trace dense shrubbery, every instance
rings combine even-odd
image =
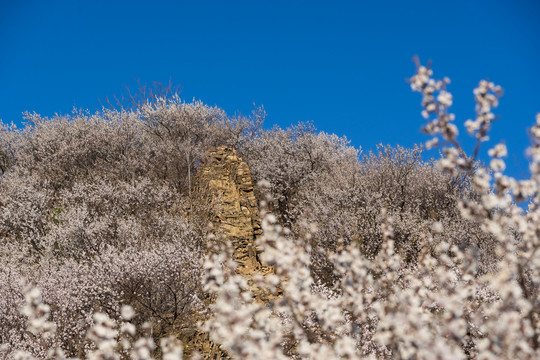
[[[322,240],[338,244],[336,250],[326,255],[336,281],[322,285],[309,269],[317,266],[318,230],[306,226],[303,236],[291,236],[289,231],[276,223],[279,217],[267,215],[263,222],[264,235],[260,241],[263,260],[276,266],[276,276],[260,277],[257,286],[276,293],[278,283],[282,288],[282,295],[269,307],[252,301],[244,279],[234,273],[221,256],[210,256],[204,266],[211,275],[206,278],[206,287],[216,292],[217,302],[211,307],[215,316],[205,326],[235,358],[258,359],[262,355],[276,359],[284,358],[479,359],[535,359],[540,357],[540,305],[538,289],[540,282],[539,194],[540,154],[540,113],[532,130],[531,179],[518,181],[503,174],[506,147],[500,143],[488,152],[492,159],[487,169],[476,162],[480,144],[484,142],[494,116],[491,109],[497,105],[501,88],[483,80],[475,91],[477,118],[466,122],[467,131],[477,139],[477,145],[469,157],[457,141],[458,132],[449,109],[453,97],[445,90],[449,80],[435,81],[429,68],[418,65],[416,74],[411,80],[412,89],[423,94],[424,117],[430,120],[424,131],[437,137],[426,143],[431,147],[444,140],[444,155],[435,168],[418,161],[418,149],[411,150],[382,148],[377,156],[369,156],[360,164],[366,170],[352,193],[374,199],[359,206],[362,235],[355,241],[335,241],[340,232]],[[321,182],[321,192],[314,191],[312,204],[324,199],[314,218],[343,198],[323,195],[334,193]],[[529,202],[527,213],[517,205]],[[323,229],[329,225],[323,222],[315,222]]]
[[[260,131],[257,136],[242,147],[242,154],[248,162],[255,179],[268,181],[269,209],[277,216],[280,224],[292,230],[292,237],[302,237],[302,225],[305,221],[318,225],[318,231],[313,234],[312,243],[313,248],[311,268],[317,280],[327,283],[334,280],[327,253],[352,242],[358,243],[363,253],[369,258],[373,258],[380,250],[382,243],[380,210],[385,207],[389,214],[394,217],[395,238],[397,249],[408,263],[414,263],[421,249],[423,241],[433,222],[438,221],[446,227],[445,236],[462,248],[475,248],[482,258],[482,272],[494,264],[493,241],[489,235],[481,231],[477,223],[462,218],[456,205],[460,199],[475,197],[468,175],[451,176],[443,173],[432,163],[422,159],[422,148],[407,149],[380,145],[375,153],[361,154],[360,150],[352,147],[346,139],[324,133],[317,133],[312,126],[301,124],[285,130],[277,128],[267,131]]]
[[[537,229],[537,142],[533,143],[533,179],[519,182],[502,175],[506,150],[501,144],[490,152],[493,159],[487,171],[477,163],[477,149],[469,158],[459,145],[452,114],[448,110],[453,97],[445,90],[448,82],[431,80],[431,70],[420,66],[410,85],[423,94],[424,117],[431,119],[425,131],[438,136],[454,147],[444,148],[445,157],[437,163],[422,159],[422,148],[381,147],[364,155],[344,138],[316,131],[310,124],[263,130],[264,110],[256,110],[251,117],[228,118],[222,110],[197,103],[184,103],[176,96],[140,102],[130,109],[106,109],[93,115],[82,112],[46,119],[27,113],[28,124],[22,131],[5,125],[0,128],[0,339],[5,356],[23,356],[22,349],[40,357],[58,357],[60,347],[68,356],[106,358],[130,355],[141,359],[163,338],[162,354],[178,359],[170,334],[186,340],[209,305],[209,292],[214,292],[213,315],[205,326],[215,340],[236,358],[333,358],[337,357],[418,358],[533,358],[539,356],[537,284],[540,278]],[[276,265],[276,273],[256,280],[260,288],[279,293],[279,299],[266,305],[252,302],[246,281],[234,273],[230,258],[212,251],[205,257],[208,218],[205,205],[192,192],[194,176],[207,151],[220,144],[235,147],[248,164],[255,179],[264,182],[257,192],[269,211],[263,222],[264,235],[260,240],[265,262]],[[478,118],[465,123],[469,132],[477,136],[479,145],[485,138],[500,89],[484,82],[475,90]],[[517,201],[531,200],[528,214],[512,204],[512,194]],[[48,309],[41,302],[41,296],[20,280],[39,286]],[[132,320],[121,305],[129,303],[138,315]],[[17,310],[25,304],[31,327]],[[143,339],[132,344],[133,336]]]

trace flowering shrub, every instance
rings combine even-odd
[[[22,278],[30,279],[42,290],[44,301],[50,305],[50,319],[56,323],[56,331],[52,339],[56,345],[61,347],[70,356],[80,356],[91,348],[86,338],[86,333],[94,312],[98,311],[115,318],[119,315],[122,304],[131,304],[136,310],[138,315],[133,321],[136,326],[148,321],[152,324],[151,332],[154,338],[158,339],[171,334],[179,334],[191,327],[195,312],[202,309],[203,301],[199,284],[201,267],[199,259],[201,254],[184,247],[185,243],[167,243],[150,250],[107,250],[100,255],[87,260],[78,262],[72,259],[59,260],[51,258],[32,267],[21,267],[18,263],[4,264],[0,273],[0,287],[2,291],[0,302],[2,310],[0,314],[1,321],[0,334],[3,343],[9,344],[11,349],[31,349],[36,356],[44,356],[47,349],[25,330],[26,325],[18,310],[23,303],[23,288],[19,283]]]
[[[380,209],[384,207],[394,219],[396,250],[410,263],[414,263],[422,247],[422,240],[434,221],[438,221],[445,226],[445,236],[460,247],[476,248],[481,259],[481,270],[485,271],[494,264],[493,241],[489,235],[481,231],[476,222],[462,218],[456,205],[459,199],[477,197],[470,185],[470,174],[455,176],[443,173],[431,162],[425,162],[422,158],[423,147],[418,146],[412,149],[379,145],[376,152],[360,156],[360,151],[350,146],[347,139],[323,133],[318,133],[309,125],[301,124],[286,130],[278,128],[261,132],[242,147],[242,154],[248,163],[254,179],[268,180],[269,210],[277,216],[280,224],[289,228],[294,237],[303,237],[304,221],[317,224],[318,231],[312,235],[311,270],[317,281],[332,283],[337,279],[333,274],[333,266],[327,255],[329,251],[335,251],[342,244],[358,243],[362,252],[369,258],[373,258],[379,251],[382,243],[382,234],[380,226]]]
[[[85,334],[95,311],[104,313],[113,318],[117,317],[122,304],[130,304],[138,313],[135,324],[150,323],[152,336],[156,341],[170,334],[183,334],[193,330],[193,317],[201,311],[204,299],[200,284],[201,260],[203,256],[206,219],[193,211],[204,206],[192,203],[185,175],[189,174],[176,151],[188,140],[179,138],[171,149],[159,142],[148,119],[144,118],[144,108],[137,112],[105,110],[102,114],[89,116],[81,111],[69,116],[44,119],[35,114],[28,115],[29,125],[21,131],[5,126],[0,133],[0,148],[9,150],[11,166],[0,178],[0,343],[7,343],[10,349],[26,350],[39,357],[45,356],[46,348],[25,330],[24,320],[18,312],[23,300],[19,279],[26,278],[41,289],[45,301],[50,307],[50,317],[56,324],[54,342],[69,356],[81,356],[92,347]],[[208,132],[207,137],[221,133],[220,127],[227,126],[234,128],[238,122],[228,120],[216,125],[211,119],[217,111],[198,103],[184,104],[170,99],[169,117],[174,117],[178,128],[187,121],[212,123],[198,132]],[[212,147],[212,143],[198,142],[199,148]],[[159,161],[152,160],[165,148],[169,149],[167,154],[161,153]],[[182,172],[163,171],[177,168]]]
[[[150,359],[155,346],[153,339],[148,336],[149,323],[145,323],[140,327],[148,333],[137,338],[137,327],[132,321],[135,313],[132,307],[124,305],[120,310],[120,315],[117,320],[111,319],[106,313],[95,312],[92,317],[92,325],[88,330],[86,337],[90,345],[84,353],[84,357],[90,360],[109,360],[125,358],[128,356],[133,359],[143,360]],[[66,359],[65,351],[54,341],[56,330],[56,324],[49,320],[51,308],[42,301],[41,292],[38,288],[27,285],[24,289],[25,303],[20,312],[27,318],[27,334],[32,337],[35,342],[39,343],[43,350],[40,357],[44,359]],[[182,360],[183,352],[181,343],[173,337],[161,337],[160,348],[163,360]],[[11,351],[9,344],[1,344],[0,349],[0,354],[10,354],[15,360],[31,360],[36,359],[30,352],[18,349]]]
[[[148,359],[155,355],[167,360],[181,359],[184,351],[176,339],[190,336],[198,319],[206,318],[202,328],[235,359],[275,358],[534,359],[540,357],[540,256],[539,251],[540,115],[531,131],[531,179],[516,180],[503,174],[508,149],[501,143],[489,150],[489,168],[478,163],[482,143],[486,140],[502,88],[483,80],[475,90],[476,118],[465,122],[466,131],[477,139],[470,156],[459,143],[448,79],[435,80],[431,69],[419,64],[410,82],[412,90],[421,93],[426,133],[433,136],[425,147],[442,146],[443,157],[435,163],[422,160],[422,147],[408,148],[380,146],[375,153],[362,154],[344,138],[317,132],[308,124],[285,129],[261,129],[262,110],[250,118],[229,119],[221,110],[198,103],[184,104],[176,96],[139,103],[135,109],[106,110],[93,116],[77,111],[73,116],[44,119],[35,114],[28,115],[29,127],[21,131],[3,125],[0,134],[0,159],[4,159],[0,184],[0,350],[7,359],[62,358],[68,356],[92,359]],[[192,178],[206,151],[219,143],[236,147],[260,182],[259,196],[263,201],[263,235],[258,239],[262,260],[275,270],[268,275],[254,274],[248,279],[237,274],[229,251],[207,251],[205,207],[191,194]],[[19,282],[27,278],[42,291]],[[527,212],[518,206],[529,203]]]
[[[208,258],[205,266],[207,270],[206,287],[217,294],[217,302],[211,307],[215,316],[205,325],[215,340],[220,343],[236,358],[298,358],[421,358],[534,359],[540,357],[540,304],[538,293],[540,278],[538,191],[540,152],[540,114],[531,132],[533,139],[531,150],[531,179],[518,181],[503,174],[506,149],[501,143],[488,152],[492,159],[487,170],[476,163],[481,143],[485,141],[494,116],[491,111],[501,93],[500,87],[483,80],[475,91],[477,118],[466,122],[467,131],[476,137],[477,143],[470,157],[457,141],[458,131],[449,109],[453,98],[446,88],[450,80],[437,81],[431,78],[432,70],[418,64],[417,72],[411,79],[411,89],[422,93],[423,116],[429,120],[424,131],[436,137],[428,142],[428,148],[444,142],[444,157],[436,163],[442,173],[431,173],[455,189],[447,199],[444,192],[434,191],[427,196],[441,194],[440,198],[418,199],[413,197],[403,204],[394,200],[383,203],[377,218],[381,236],[377,251],[366,253],[357,242],[344,243],[328,256],[333,265],[336,282],[329,286],[321,286],[312,276],[315,228],[305,232],[304,239],[295,239],[287,229],[277,224],[275,215],[267,214],[263,222],[264,235],[260,240],[263,260],[276,267],[275,275],[258,278],[257,286],[279,296],[268,304],[253,301],[251,292],[245,281],[230,269],[232,264],[215,254]],[[456,211],[449,206],[425,208],[451,199],[462,219],[459,225],[468,224],[463,233],[453,227],[449,220],[458,218]],[[403,218],[417,228],[407,240],[398,238]],[[417,207],[426,215],[424,226],[420,226],[404,209]],[[415,262],[400,254],[400,247],[410,247],[415,240]],[[406,171],[407,164],[394,154],[388,157],[405,166],[389,166],[389,172]],[[406,181],[387,197],[400,196],[405,199],[409,188]],[[385,187],[397,178],[375,176],[372,181]],[[526,213],[517,204],[529,201],[529,209]],[[481,231],[466,232],[474,227],[476,223]],[[437,213],[450,211],[449,218]]]

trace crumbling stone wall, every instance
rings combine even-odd
[[[260,213],[254,191],[254,186],[248,166],[238,155],[235,149],[222,146],[208,152],[195,177],[195,187],[194,192],[199,199],[209,207],[210,219],[214,233],[219,241],[231,241],[233,248],[232,256],[238,265],[236,271],[246,278],[253,296],[253,300],[267,304],[275,296],[257,288],[251,279],[256,274],[264,275],[272,272],[272,268],[262,264],[255,241],[258,236],[262,234]],[[189,338],[186,344],[186,349],[189,354],[197,350],[205,360],[224,359],[230,359],[229,355],[217,344],[213,343],[208,333],[198,330]]]
[[[233,258],[238,264],[238,273],[245,275],[252,274],[262,268],[255,242],[256,237],[262,234],[261,225],[261,220],[257,202],[254,193],[254,186],[248,166],[237,154],[235,149],[222,146],[210,151],[199,168],[196,177],[196,192],[210,206],[211,220],[217,238],[233,242]]]

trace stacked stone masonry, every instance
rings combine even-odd
[[[253,284],[252,277],[256,274],[266,275],[273,270],[261,263],[255,241],[257,237],[262,234],[260,213],[254,191],[254,186],[248,166],[238,155],[235,149],[222,146],[208,152],[205,159],[198,169],[195,179],[195,194],[208,206],[213,230],[217,241],[230,241],[233,247],[232,255],[237,264],[237,273],[243,276],[248,280],[254,301],[266,303],[271,299],[271,294],[261,291]],[[224,359],[230,359],[229,355],[217,344],[213,343],[207,333],[198,330],[185,346],[188,352],[198,351],[205,360]]]
[[[247,276],[262,269],[255,242],[256,237],[262,234],[260,214],[254,192],[254,186],[248,166],[237,154],[236,150],[222,146],[210,151],[197,173],[196,180],[196,192],[205,198],[210,207],[212,225],[217,238],[233,242],[233,257],[238,265],[238,273]]]

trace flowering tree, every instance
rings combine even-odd
[[[41,289],[44,301],[50,306],[50,317],[57,324],[53,340],[68,356],[81,356],[93,346],[86,336],[87,329],[92,323],[92,314],[97,311],[117,319],[122,304],[129,304],[138,311],[135,324],[150,323],[152,336],[157,340],[172,333],[178,335],[193,332],[194,316],[203,310],[204,295],[200,283],[201,260],[203,256],[206,221],[199,213],[190,213],[202,207],[191,203],[184,176],[187,172],[176,159],[181,159],[167,141],[158,142],[141,111],[105,110],[101,114],[91,115],[81,112],[46,120],[35,114],[27,114],[28,125],[22,132],[4,125],[0,133],[0,148],[9,150],[11,166],[0,178],[0,343],[5,343],[11,349],[24,349],[41,358],[48,352],[42,343],[25,331],[25,321],[17,311],[23,302],[23,286],[18,283],[21,278],[30,280]],[[169,108],[170,124],[188,122],[208,123],[216,111],[201,104],[182,104],[178,101]],[[220,127],[236,121],[228,120],[218,124],[213,122],[200,130],[208,138],[220,133]],[[189,140],[181,137],[175,140],[180,147]],[[210,148],[212,143],[201,142],[198,146]]]
[[[235,359],[275,358],[534,359],[540,357],[540,258],[539,249],[540,115],[531,131],[531,179],[516,180],[503,174],[507,149],[502,143],[487,151],[491,159],[487,168],[477,161],[493,120],[501,88],[483,80],[475,90],[476,118],[465,122],[465,128],[477,141],[470,154],[459,144],[448,79],[434,80],[431,68],[419,64],[410,82],[412,90],[422,94],[423,117],[428,121],[423,131],[433,136],[425,147],[442,146],[443,157],[435,163],[422,160],[422,146],[411,149],[385,146],[363,156],[343,138],[318,132],[305,123],[288,129],[261,129],[262,112],[248,118],[229,119],[221,110],[198,103],[186,104],[175,98],[155,98],[132,109],[107,110],[95,115],[78,112],[72,116],[43,119],[35,114],[28,115],[29,127],[21,132],[3,125],[0,135],[0,150],[10,161],[0,180],[0,351],[9,359],[63,359],[66,355],[92,359],[148,359],[155,355],[167,360],[180,359],[184,352],[175,338],[188,339],[196,319],[206,318],[202,328]],[[190,192],[192,177],[206,150],[221,143],[237,147],[260,183],[264,235],[258,240],[263,261],[275,270],[268,275],[254,274],[249,280],[239,275],[228,251],[207,251],[204,204],[195,204]],[[31,279],[42,291],[18,282],[22,278]],[[528,212],[518,205],[529,203]],[[201,317],[210,302],[210,312]]]
[[[270,358],[425,358],[532,359],[540,357],[538,283],[540,279],[538,216],[539,147],[540,139],[540,114],[533,129],[531,179],[518,181],[503,175],[506,147],[501,143],[488,152],[492,158],[489,168],[482,168],[476,163],[481,143],[486,140],[501,89],[492,83],[483,80],[475,91],[477,118],[465,123],[468,132],[477,138],[472,155],[468,156],[457,140],[458,130],[449,109],[453,98],[446,88],[450,80],[437,81],[431,78],[432,70],[418,64],[416,73],[411,79],[411,89],[422,93],[423,116],[429,120],[424,131],[437,136],[425,145],[432,147],[444,141],[444,156],[436,166],[453,180],[446,183],[455,187],[456,176],[463,180],[456,185],[462,195],[452,200],[466,224],[477,224],[484,234],[477,232],[462,234],[463,238],[454,238],[456,231],[440,220],[439,208],[426,209],[430,226],[426,229],[419,228],[407,241],[416,241],[416,260],[412,263],[400,253],[396,222],[412,204],[389,201],[379,214],[378,221],[382,238],[377,251],[368,256],[357,243],[344,244],[328,256],[334,265],[337,282],[331,287],[318,285],[311,274],[314,228],[305,232],[304,239],[294,239],[288,230],[276,224],[276,216],[267,214],[263,223],[264,236],[260,240],[263,249],[263,260],[276,266],[276,275],[259,278],[258,286],[282,295],[268,305],[254,302],[245,281],[229,269],[230,265],[217,255],[207,259],[207,288],[216,292],[218,300],[212,308],[215,315],[206,326],[215,338],[236,358],[258,358],[261,353]],[[529,210],[525,213],[517,204],[529,201]],[[407,162],[403,166],[391,167],[391,171],[407,171]],[[393,180],[375,176],[375,184]]]

